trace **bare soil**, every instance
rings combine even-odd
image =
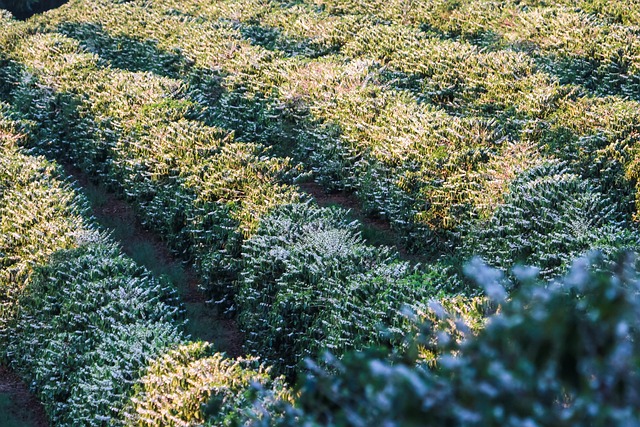
[[[145,228],[141,223],[132,205],[118,197],[115,193],[91,181],[88,176],[72,166],[66,166],[66,170],[88,194],[91,202],[93,215],[104,228],[111,231],[113,236],[121,245],[125,253],[157,275],[161,275],[166,272],[179,271],[179,275],[172,280],[186,308],[188,323],[186,332],[194,338],[212,342],[219,351],[223,351],[233,358],[242,355],[244,339],[235,320],[219,315],[214,307],[207,303],[207,297],[201,288],[197,275],[192,267],[173,253],[159,235]],[[360,202],[355,195],[345,192],[327,192],[318,183],[305,183],[299,185],[300,189],[314,197],[320,206],[336,205],[350,210],[353,217],[361,222],[369,235],[374,237],[370,243],[395,247],[400,258],[413,262],[421,261],[406,250],[387,220],[368,216],[363,213]]]
[[[0,365],[0,426],[5,427],[48,427],[49,423],[43,407],[39,401],[30,393],[27,387],[19,378],[16,374],[10,371],[7,367]]]
[[[66,170],[90,196],[93,215],[102,227],[112,232],[112,236],[119,242],[125,253],[157,275],[161,275],[167,272],[177,272],[172,281],[186,309],[187,324],[186,331],[192,338],[210,342],[219,350],[231,357],[243,356],[243,346],[244,338],[235,319],[229,319],[219,315],[215,307],[207,302],[208,298],[201,288],[198,276],[192,266],[175,255],[159,235],[145,228],[141,223],[132,205],[121,199],[114,193],[108,190],[104,186],[93,183],[88,176],[77,169],[67,166]]]
[[[370,239],[369,243],[375,245],[382,245],[394,247],[401,259],[415,263],[423,261],[420,257],[409,252],[401,240],[397,233],[393,230],[389,221],[383,218],[368,216],[362,209],[361,203],[353,193],[342,191],[332,192],[328,192],[319,184],[315,182],[306,182],[298,185],[301,190],[310,195],[315,199],[319,206],[338,206],[351,211],[351,215],[361,223],[363,227],[369,229],[369,234],[374,234],[376,239]]]

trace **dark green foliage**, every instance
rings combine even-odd
[[[635,102],[623,101],[614,97],[601,98],[581,99],[563,104],[561,108],[554,113],[554,117],[542,132],[541,141],[543,152],[566,162],[573,172],[591,181],[598,191],[614,199],[619,207],[621,215],[635,216],[637,210],[638,162],[635,158],[635,148],[640,136],[640,110]]]
[[[389,250],[366,245],[359,236],[356,224],[347,222],[345,210],[320,208],[310,204],[297,204],[280,207],[264,218],[256,234],[243,245],[243,267],[236,300],[240,314],[240,322],[246,333],[246,345],[252,354],[259,355],[277,368],[291,374],[302,358],[315,355],[325,347],[339,354],[351,348],[361,348],[374,344],[398,344],[397,335],[408,326],[400,313],[405,304],[423,308],[429,297],[438,291],[433,282],[445,279],[435,274],[409,280],[410,269],[407,263],[398,262]]]
[[[6,57],[0,51],[0,99],[5,99],[13,89],[18,83],[18,78],[20,75],[19,65],[13,61]]]
[[[640,76],[636,74],[629,75],[629,65],[626,60],[624,51],[620,51],[608,62],[603,64],[598,61],[586,59],[561,59],[551,63],[548,67],[549,71],[557,75],[561,84],[578,84],[596,94],[604,96],[612,94],[619,94],[626,98],[640,100]]]
[[[588,180],[595,190],[606,195],[614,202],[619,214],[624,217],[631,218],[635,210],[635,191],[632,180],[625,179],[624,162],[625,153],[627,144],[635,144],[632,140],[633,130],[616,129],[624,134],[617,137],[606,131],[590,135],[577,135],[569,129],[561,126],[556,129],[547,132],[543,138],[545,145],[545,150],[564,162],[571,172]],[[607,152],[618,154],[608,157]]]
[[[520,175],[512,184],[504,202],[489,220],[468,227],[465,250],[468,255],[479,255],[491,265],[506,269],[517,263],[541,267],[541,275],[547,278],[552,277],[562,272],[574,258],[590,250],[610,248],[617,248],[637,251],[640,247],[640,237],[624,219],[616,199],[598,192],[590,182],[574,174],[563,163],[553,163],[534,168]]]
[[[25,136],[16,133],[19,124],[8,119],[6,104],[0,105],[0,267],[0,357],[22,376],[43,403],[53,425],[76,426],[119,426],[130,420],[123,411],[133,392],[134,383],[141,381],[147,367],[153,362],[155,369],[184,381],[186,373],[171,363],[171,358],[163,358],[167,352],[182,344],[193,347],[204,346],[186,341],[180,323],[183,316],[173,291],[121,253],[120,248],[103,233],[98,232],[86,217],[88,210],[86,200],[61,178],[61,169],[41,158],[27,156],[14,146]],[[234,388],[230,392],[223,384],[215,395],[223,401],[217,406],[219,419],[237,418],[236,402],[249,406],[252,398],[234,395],[236,390],[250,395],[248,390],[250,381],[274,386],[280,396],[283,387],[280,381],[273,382],[257,360],[234,361],[208,351],[192,355],[196,376],[215,374]],[[192,396],[196,410],[211,393],[205,388],[217,382],[214,378]],[[144,396],[137,396],[137,403],[144,407],[155,404]],[[202,366],[212,360],[211,371],[205,372]],[[187,417],[196,413],[192,406]]]
[[[310,372],[301,384],[300,397],[295,406],[284,405],[285,415],[265,421],[256,421],[254,425],[411,426],[520,426],[526,425],[585,426],[636,425],[639,421],[640,351],[638,334],[640,322],[639,278],[628,262],[609,265],[582,259],[575,264],[568,275],[559,281],[543,282],[535,278],[535,272],[523,269],[516,273],[522,283],[509,301],[504,301],[505,292],[501,285],[501,273],[475,262],[469,268],[472,274],[502,306],[500,312],[491,317],[482,331],[458,344],[439,330],[439,346],[444,352],[433,369],[416,362],[416,353],[392,354],[382,350],[353,353],[340,360],[328,356],[320,363],[307,362]],[[424,333],[434,333],[427,324]],[[418,337],[415,344],[428,342]]]
[[[120,417],[118,412],[125,404],[140,370],[151,360],[182,341],[182,336],[175,323],[178,313],[170,292],[129,260],[121,255],[118,246],[100,241],[102,237],[87,232],[88,241],[75,250],[57,253],[45,267],[39,268],[33,276],[26,297],[21,300],[18,320],[4,339],[8,343],[6,353],[15,369],[23,375],[37,392],[52,419],[59,425],[100,425],[105,422],[116,426]]]

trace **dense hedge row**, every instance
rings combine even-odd
[[[74,250],[57,253],[30,278],[29,295],[20,301],[20,317],[9,333],[6,351],[12,365],[37,392],[52,420],[58,425],[90,425],[117,424],[134,382],[148,362],[185,340],[177,326],[177,307],[169,301],[171,293],[129,260],[122,256],[118,247],[101,241],[100,237],[88,235],[90,240]]]
[[[511,185],[502,205],[489,220],[478,225],[472,224],[465,232],[471,237],[464,239],[467,245],[462,251],[468,255],[479,254],[490,264],[505,270],[516,264],[533,265],[540,267],[542,277],[552,278],[564,272],[573,260],[582,254],[596,249],[608,254],[619,250],[640,251],[640,235],[629,223],[620,205],[621,201],[616,195],[601,193],[593,182],[572,173],[565,163],[556,162],[535,167],[520,175]]]
[[[212,354],[211,345],[204,343],[192,343],[173,350],[151,364],[135,389],[135,393],[126,412],[126,425],[137,426],[228,426],[245,425],[248,419],[263,418],[255,406],[259,406],[261,411],[277,413],[277,408],[269,406],[280,398],[290,402],[290,397],[283,386],[280,378],[273,380],[256,358],[230,360],[217,353]]]
[[[408,263],[399,261],[390,251],[365,244],[359,235],[356,224],[348,221],[343,210],[315,207],[312,203],[280,206],[263,219],[259,229],[243,246],[243,267],[236,301],[239,307],[239,320],[245,331],[247,349],[276,367],[287,369],[288,373],[294,373],[299,362],[305,358],[317,356],[324,348],[339,354],[351,349],[379,345],[397,346],[403,344],[397,337],[412,326],[402,312],[408,305],[424,312],[430,299],[444,294],[439,287],[449,279],[443,272],[435,269],[414,276]],[[462,307],[470,301],[460,301]]]
[[[8,117],[8,105],[0,103],[0,171],[0,285],[1,292],[0,321],[0,331],[6,332],[7,323],[14,319],[18,311],[18,302],[24,293],[27,280],[34,266],[44,263],[52,253],[76,246],[76,230],[86,229],[87,225],[80,215],[87,210],[86,203],[75,195],[69,186],[60,181],[51,180],[59,173],[53,166],[42,159],[31,159],[19,153],[16,148],[16,144],[25,137],[18,130],[15,122]]]
[[[139,370],[147,361],[183,339],[174,324],[177,309],[163,302],[172,298],[169,292],[119,253],[119,249],[91,227],[82,215],[86,210],[86,202],[58,178],[61,172],[41,158],[32,158],[18,152],[10,140],[3,140],[1,162],[0,200],[2,227],[2,331],[3,355],[37,392],[55,424],[70,425],[80,419],[82,423],[98,425],[115,416],[125,401],[127,393]]]

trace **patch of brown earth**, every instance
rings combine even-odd
[[[41,404],[29,391],[27,387],[16,374],[10,371],[7,367],[0,365],[0,426],[46,427],[50,425],[44,410]]]
[[[401,259],[412,262],[419,262],[423,261],[419,256],[409,252],[406,247],[402,244],[398,235],[392,228],[389,221],[382,218],[372,217],[365,214],[362,209],[361,203],[353,193],[343,191],[333,192],[327,192],[320,184],[313,182],[298,184],[300,190],[310,195],[315,199],[319,206],[338,206],[350,210],[353,217],[377,235],[377,240],[368,242],[375,245],[383,245],[390,246],[396,249]]]
[[[192,338],[210,342],[219,350],[231,357],[243,356],[243,346],[244,338],[235,320],[226,318],[218,314],[216,309],[207,303],[207,298],[200,286],[200,282],[192,266],[175,256],[160,236],[145,228],[139,220],[133,207],[102,186],[92,182],[86,174],[71,166],[67,166],[66,170],[79,185],[101,202],[92,204],[92,213],[100,225],[113,232],[113,237],[119,242],[125,253],[157,275],[161,275],[163,271],[181,271],[180,279],[172,281],[186,309],[187,324],[186,331]],[[141,261],[139,252],[141,247],[147,248],[148,256]]]

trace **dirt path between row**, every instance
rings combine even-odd
[[[310,195],[315,199],[319,206],[338,206],[342,208],[350,210],[351,216],[361,224],[362,232],[363,236],[367,242],[373,245],[380,245],[389,246],[395,248],[400,258],[413,264],[425,262],[423,258],[408,251],[398,235],[391,227],[389,221],[381,218],[373,218],[365,214],[362,209],[361,203],[354,194],[342,191],[340,192],[327,192],[320,184],[313,182],[298,184],[299,188],[304,192]]]
[[[206,296],[200,288],[198,277],[193,268],[174,255],[160,236],[144,228],[140,222],[132,205],[122,200],[103,186],[92,182],[88,176],[73,166],[66,165],[66,171],[80,186],[90,201],[93,215],[101,226],[112,233],[113,238],[120,243],[125,253],[159,277],[166,277],[178,292],[187,312],[186,316],[188,320],[186,331],[193,339],[199,339],[213,343],[218,350],[226,352],[232,358],[243,354],[242,348],[244,339],[235,321],[218,315],[215,308],[208,304]],[[299,184],[300,189],[313,197],[320,206],[336,205],[351,211],[351,216],[362,224],[363,236],[370,244],[395,247],[401,259],[414,263],[421,262],[420,258],[410,254],[402,244],[396,233],[392,230],[388,221],[369,217],[363,214],[360,203],[354,195],[345,192],[327,193],[319,184],[313,183]]]
[[[47,427],[49,424],[44,409],[41,404],[29,391],[27,387],[16,374],[10,371],[7,367],[0,365],[0,427]]]
[[[191,338],[211,342],[218,351],[224,352],[231,357],[243,356],[243,345],[244,339],[235,321],[219,315],[214,307],[207,303],[207,297],[201,289],[198,277],[193,268],[174,255],[160,236],[144,228],[140,222],[132,205],[122,200],[102,186],[94,183],[82,172],[72,167],[66,167],[67,172],[76,180],[90,201],[93,215],[103,228],[110,231],[114,239],[120,243],[124,252],[138,263],[144,266],[157,276],[166,278],[173,285],[186,309],[187,326],[186,332]]]

